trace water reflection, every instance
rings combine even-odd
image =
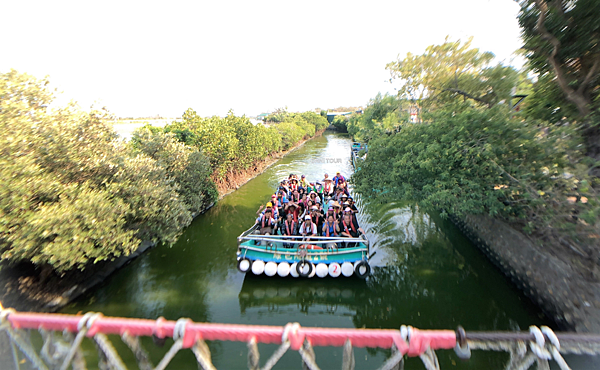
[[[240,274],[235,267],[236,237],[252,224],[257,209],[269,196],[280,179],[292,173],[304,173],[309,180],[320,180],[325,172],[333,176],[338,170],[346,175],[350,173],[350,139],[337,134],[329,134],[313,140],[222,200],[204,215],[199,216],[172,247],[160,246],[145,254],[111,277],[104,285],[62,312],[99,311],[111,316],[154,318],[161,316],[171,319],[188,317],[195,321],[267,325],[284,325],[289,322],[298,322],[303,326],[377,328],[397,328],[405,324],[421,328],[452,329],[461,324],[468,330],[508,330],[540,323],[539,312],[527,302],[452,224],[411,204],[374,203],[355,194],[360,213],[358,222],[366,229],[377,255],[372,259],[373,275],[366,281],[355,278],[295,279],[266,278]],[[217,368],[245,368],[246,344],[235,342],[208,343]],[[467,363],[455,362],[454,354],[446,353],[440,359],[441,367],[503,369],[504,356],[483,353]],[[375,368],[384,361],[390,351],[370,351],[356,349],[357,368]],[[320,368],[338,368],[341,362],[341,348],[315,348]],[[195,368],[194,355],[178,357],[173,368]],[[282,368],[296,367],[299,361],[295,353],[282,358]]]

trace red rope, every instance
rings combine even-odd
[[[399,330],[383,329],[348,329],[299,327],[289,330],[287,334],[292,350],[299,350],[306,338],[314,346],[343,346],[348,338],[355,347],[391,348],[394,343],[399,351],[410,356],[422,355],[429,346],[432,350],[454,348],[456,344],[456,333],[450,330],[412,330],[409,345],[404,341]],[[211,340],[248,342],[254,337],[257,342],[281,344],[285,328],[280,326],[234,325],[235,324],[195,323],[190,321],[185,327],[185,334],[183,340],[183,348],[191,348],[198,339]],[[98,333],[123,335],[126,331],[133,336],[148,336],[155,335],[160,338],[172,337],[176,322],[161,318],[155,320],[107,317],[99,317],[91,323],[86,336],[91,337]],[[77,332],[81,316],[57,314],[13,312],[9,314],[7,319],[15,329],[36,329],[43,328],[47,330]]]

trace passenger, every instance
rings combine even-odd
[[[340,232],[339,223],[335,220],[333,215],[328,215],[328,216],[324,223],[323,228],[323,236],[330,237],[336,237],[340,235]]]
[[[280,205],[278,201],[276,193],[275,195],[274,193],[271,197],[271,202],[274,208],[279,208]]]
[[[306,189],[300,186],[298,188],[298,192],[302,198],[303,195],[307,195]]]
[[[314,182],[310,182],[306,188],[308,194],[310,194],[312,192],[316,192],[316,187]]]
[[[287,197],[284,190],[279,190],[278,195],[276,198],[277,202],[277,206],[280,208],[283,207],[284,199],[287,203]]]
[[[285,191],[285,195],[289,197],[289,196],[291,193],[290,187],[288,181],[284,179],[281,184],[280,189],[284,190]]]
[[[318,206],[313,205],[310,209],[310,214],[311,220],[316,226],[318,235],[322,235],[323,226],[324,222],[324,218],[322,214],[319,211],[319,210]]]
[[[309,199],[313,201],[313,203],[321,203],[321,199],[318,197],[316,192],[312,191],[313,192],[309,193]]]
[[[294,178],[293,177],[290,181],[290,187],[291,191],[295,191],[298,190],[298,180]]]
[[[281,227],[282,236],[283,235],[288,236],[292,236],[297,235],[298,231],[298,222],[293,220],[293,215],[292,213],[288,213],[286,217],[288,217],[284,221]],[[294,246],[294,245],[289,243],[285,243],[282,245],[286,248],[290,248]],[[288,239],[285,240],[295,240],[292,238]]]
[[[325,197],[331,197],[334,193],[334,185],[331,179],[327,177],[329,175],[325,174],[325,178],[322,180],[324,184],[323,189],[323,193]]]
[[[286,213],[292,213],[293,215],[294,221],[299,222],[298,219],[299,221],[300,210],[298,204],[290,200],[284,208]]]
[[[353,219],[356,220],[357,215],[358,211],[358,209],[356,206],[352,197],[348,197],[349,208],[352,210],[353,215]]]
[[[349,197],[349,192],[347,184],[347,181],[340,179],[338,182],[337,187],[342,189],[346,195],[347,194]]]
[[[317,229],[316,225],[312,222],[311,217],[310,215],[306,215],[304,219],[304,221],[300,227],[299,232],[300,235],[303,236],[302,240],[305,241],[310,241],[312,237],[314,239],[317,235]]]
[[[308,185],[308,183],[305,177],[305,175],[301,175],[301,179],[299,183],[299,185],[306,189]]]
[[[259,225],[258,232],[261,235],[273,235],[273,229],[275,226],[275,220],[272,216],[272,211],[268,209],[256,219],[256,224]]]
[[[323,189],[324,191],[323,186],[321,182],[316,182],[316,186],[315,190],[317,194],[321,200],[321,204],[322,203],[324,202]]]
[[[290,201],[295,203],[299,203],[301,199],[299,192],[296,190],[292,192],[292,196],[290,197]]]
[[[341,188],[337,187],[336,190],[335,194],[333,198],[337,201],[341,203],[342,201],[342,196],[345,195],[345,194]]]
[[[339,223],[340,232],[341,236],[351,238],[356,238],[360,236],[360,235],[364,233],[363,229],[359,227],[358,223],[353,219],[352,215],[352,211],[349,207],[344,210],[343,216]],[[347,247],[354,247],[356,243],[354,241],[349,243],[345,243]]]
[[[347,202],[348,196],[347,194],[343,193],[341,193],[339,197],[341,198],[339,200],[342,205],[343,205],[344,202]],[[344,209],[346,208],[344,207],[343,207]]]
[[[333,179],[333,181],[336,187],[337,187],[340,180],[344,181],[345,183],[345,178],[343,177],[339,171],[338,171]]]
[[[334,201],[333,204],[334,212],[336,215],[336,219],[339,221],[342,217],[341,208],[340,204],[336,201]]]
[[[335,222],[339,221],[338,220],[337,217],[338,217],[337,213],[334,212],[334,207],[332,206],[330,207],[329,207],[326,215],[324,215],[328,218],[329,216],[333,217]]]

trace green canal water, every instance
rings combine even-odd
[[[325,172],[333,176],[338,169],[350,176],[350,139],[343,134],[329,133],[310,141],[222,200],[206,213],[197,217],[175,245],[156,247],[113,275],[98,289],[64,309],[63,313],[95,311],[110,316],[155,319],[160,316],[173,320],[186,316],[197,322],[275,325],[297,322],[304,326],[355,328],[398,328],[403,324],[425,329],[454,329],[460,324],[467,330],[527,330],[529,325],[547,324],[539,311],[520,295],[452,223],[409,204],[372,204],[366,199],[360,199],[360,222],[378,252],[372,261],[373,275],[365,281],[356,278],[318,279],[268,278],[242,274],[236,270],[236,237],[254,222],[256,209],[267,200],[278,181],[290,173],[304,173],[310,179],[322,179]],[[505,354],[476,351],[468,362],[459,361],[453,351],[438,351],[441,369],[502,369],[507,359]],[[237,342],[208,342],[214,363],[218,369],[244,369],[247,362],[246,344]],[[357,369],[376,369],[390,355],[390,351],[355,348]],[[342,348],[315,347],[317,362],[322,369],[341,368]],[[181,351],[170,364],[169,369],[197,369],[192,351]],[[143,342],[154,364],[158,363],[172,342],[159,349],[147,337]],[[300,355],[290,350],[276,368],[300,368]],[[135,368],[133,357],[116,337],[112,340],[128,364]],[[263,365],[277,345],[259,345]],[[423,368],[419,359],[409,359],[406,368]],[[86,353],[94,357],[95,350],[88,342]],[[95,366],[92,359],[87,365]]]

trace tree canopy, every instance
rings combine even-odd
[[[388,63],[386,67],[390,72],[392,80],[399,80],[401,86],[398,93],[400,97],[432,108],[440,106],[457,98],[469,99],[481,105],[490,107],[501,101],[507,101],[510,97],[517,78],[517,72],[513,67],[499,65],[490,66],[494,55],[489,52],[482,52],[476,48],[471,48],[472,38],[465,42],[457,41],[450,41],[448,36],[443,44],[429,46],[424,54],[420,55],[407,54],[406,58]]]

